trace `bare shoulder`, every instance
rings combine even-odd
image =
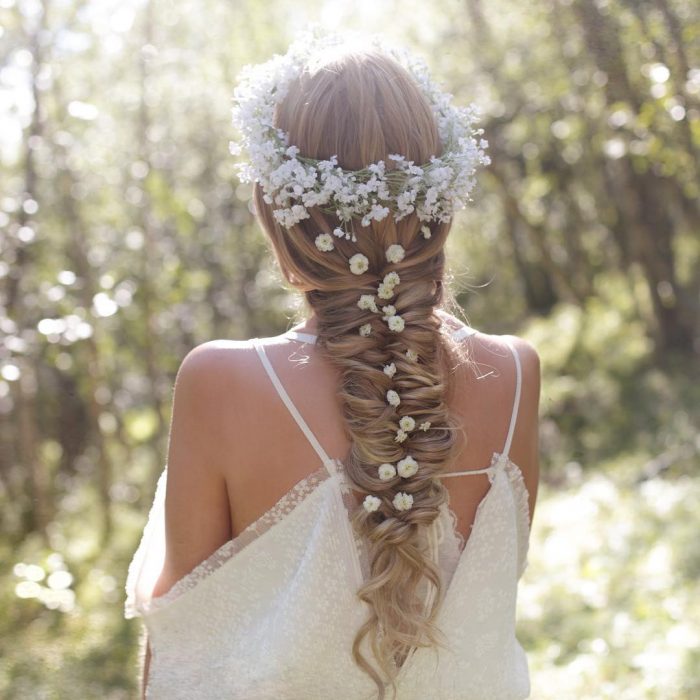
[[[183,468],[192,469],[197,462],[211,469],[224,470],[231,445],[248,409],[246,397],[254,393],[253,381],[257,381],[257,356],[251,341],[213,340],[201,344],[190,350],[181,362],[175,381],[172,412],[171,443],[176,439],[182,451],[186,450],[188,458]],[[196,460],[191,459],[195,450],[199,451]]]
[[[175,392],[194,400],[199,410],[207,404],[214,408],[211,402],[216,402],[221,409],[220,401],[224,400],[244,382],[249,375],[249,371],[255,360],[255,351],[251,341],[221,340],[212,340],[201,344],[190,350],[181,363],[176,377]]]
[[[540,360],[539,355],[534,345],[526,339],[513,335],[505,335],[501,336],[491,336],[497,338],[501,338],[514,346],[519,356],[523,366],[528,366],[532,371],[536,370],[539,374]]]
[[[509,454],[513,462],[520,468],[529,496],[530,519],[532,523],[539,482],[539,411],[541,387],[541,369],[539,353],[530,341],[515,335],[495,335],[478,331],[463,341],[470,344],[469,356],[477,376],[499,383],[498,391],[502,396],[503,411],[509,418],[513,409],[517,383],[517,365],[512,351],[516,353],[521,372],[520,392],[515,427]],[[457,330],[465,325],[454,317],[443,313],[443,317],[450,328]]]
[[[230,509],[227,494],[227,468],[232,449],[245,429],[240,424],[246,413],[245,395],[248,390],[249,377],[255,352],[250,341],[215,340],[198,345],[187,354],[180,365],[175,382],[168,449],[165,509],[166,533],[166,555],[163,569],[153,592],[159,596],[231,537]]]
[[[177,377],[177,381],[187,381],[208,386],[210,382],[220,380],[223,374],[228,374],[236,369],[238,365],[254,352],[251,341],[223,340],[212,340],[203,343],[190,350],[181,363]]]

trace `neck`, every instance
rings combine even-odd
[[[318,328],[317,319],[314,314],[299,324],[291,329],[298,332],[311,334],[314,335],[318,335]]]

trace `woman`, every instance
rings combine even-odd
[[[143,684],[151,698],[337,699],[379,698],[457,700],[526,698],[529,694],[528,664],[514,633],[517,582],[524,568],[538,481],[539,359],[531,344],[513,336],[491,336],[464,325],[446,310],[453,303],[444,284],[445,243],[453,211],[467,201],[476,165],[489,162],[471,127],[473,112],[454,108],[413,58],[371,42],[361,48],[336,38],[306,37],[292,45],[289,52],[243,74],[234,112],[250,162],[242,167],[243,178],[254,181],[254,208],[287,281],[304,294],[308,315],[293,330],[272,338],[204,343],[186,356],[176,380],[167,469],[161,477],[145,534],[129,571],[127,616],[143,615],[149,633]]]

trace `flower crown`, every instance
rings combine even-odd
[[[349,222],[360,217],[363,228],[373,220],[380,221],[393,212],[395,222],[414,212],[421,222],[448,222],[456,209],[465,207],[475,183],[474,175],[478,164],[488,165],[491,161],[484,151],[489,145],[485,139],[475,140],[484,130],[472,127],[478,118],[476,105],[460,108],[451,105],[452,95],[440,91],[431,80],[425,63],[401,49],[388,46],[377,36],[364,40],[371,46],[391,56],[408,70],[430,103],[437,122],[443,153],[440,157],[432,156],[429,163],[417,165],[400,154],[390,154],[391,168],[383,160],[354,171],[339,167],[336,154],[325,161],[300,156],[298,147],[289,143],[288,134],[274,126],[274,109],[287,95],[290,84],[299,77],[316,56],[345,42],[341,35],[317,36],[318,28],[314,28],[292,43],[286,55],[276,55],[264,64],[244,67],[234,94],[233,121],[241,133],[240,143],[230,142],[229,151],[235,155],[247,150],[249,160],[236,165],[241,182],[257,182],[262,186],[264,202],[274,206],[273,215],[280,225],[288,229],[310,216],[308,209],[314,207],[337,217],[341,224],[331,232],[319,232],[314,242],[319,251],[329,253],[335,249],[334,237],[356,240],[356,235]],[[389,271],[377,286],[376,294],[361,294],[356,304],[362,311],[379,314],[392,333],[402,333],[407,323],[390,302],[401,279],[397,271]],[[385,463],[377,467],[377,476],[383,482],[414,477],[420,465],[409,453],[395,464]],[[394,441],[401,444],[407,442],[415,430],[428,431],[432,425],[428,420],[417,426],[414,416],[399,416]],[[352,274],[362,275],[369,270],[369,260],[363,253],[356,253],[347,260]],[[413,506],[413,495],[400,490],[391,501],[397,511],[408,511]],[[392,244],[385,251],[387,264],[400,264],[407,253],[400,244]],[[402,399],[396,390],[390,388],[385,395],[386,403],[397,412]],[[362,504],[369,513],[379,510],[382,500],[369,493]],[[364,321],[358,328],[359,335],[366,337],[372,333],[373,323]],[[398,369],[393,362],[383,366],[383,372],[392,380]],[[404,353],[409,362],[419,363],[418,353],[408,346]],[[420,229],[425,240],[431,237],[431,228],[425,223]]]
[[[421,221],[449,221],[456,209],[465,207],[475,183],[474,175],[478,165],[492,162],[483,150],[489,146],[486,139],[475,140],[484,130],[473,128],[478,119],[478,107],[473,104],[461,109],[451,104],[452,95],[441,91],[431,80],[426,64],[403,49],[387,45],[379,36],[360,38],[364,43],[392,57],[407,69],[427,99],[435,116],[444,153],[440,157],[432,156],[429,163],[417,165],[400,154],[389,154],[390,165],[381,160],[360,170],[347,170],[339,166],[337,156],[322,160],[300,156],[298,147],[289,143],[288,134],[274,126],[275,107],[284,100],[293,81],[299,78],[315,57],[344,43],[355,35],[320,34],[320,28],[314,28],[292,43],[285,55],[276,55],[266,63],[244,66],[234,93],[233,122],[241,134],[239,141],[229,142],[229,150],[234,156],[247,151],[248,160],[236,165],[241,182],[258,182],[263,189],[265,203],[275,206],[273,215],[278,223],[288,229],[309,216],[308,208],[317,207],[323,212],[333,214],[344,224],[359,216],[364,227],[373,220],[380,221],[392,212],[397,222],[414,211]]]

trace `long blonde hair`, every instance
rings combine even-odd
[[[427,528],[435,519],[448,494],[437,476],[455,459],[456,434],[461,428],[448,412],[449,374],[454,349],[440,329],[441,320],[436,310],[452,299],[445,284],[444,246],[451,224],[431,222],[429,240],[421,234],[422,223],[413,214],[396,223],[391,216],[363,228],[354,220],[357,242],[334,238],[335,250],[331,253],[318,251],[314,238],[321,232],[330,232],[340,224],[336,218],[311,208],[311,216],[288,231],[276,222],[258,184],[254,189],[255,209],[286,279],[304,295],[318,320],[318,349],[340,373],[338,393],[351,444],[344,470],[357,491],[381,496],[384,506],[372,514],[359,507],[352,515],[353,526],[371,547],[370,578],[356,593],[369,606],[370,616],[357,633],[352,650],[355,662],[373,679],[383,700],[387,680],[395,690],[398,668],[414,647],[442,646],[441,632],[434,622],[445,591],[440,570],[427,554],[423,539]],[[421,165],[442,152],[437,127],[430,105],[407,71],[395,60],[374,49],[351,48],[308,66],[278,107],[275,121],[304,156],[323,160],[337,154],[339,165],[347,169],[359,169],[397,153]],[[379,281],[392,269],[401,275],[396,295],[390,302],[405,321],[405,331],[393,334],[371,311],[358,309],[359,294],[375,294]],[[400,418],[384,397],[390,387],[400,392],[402,413],[432,424],[430,431],[414,431],[403,445],[394,441]],[[407,445],[421,467],[415,476],[399,485],[378,479],[377,465],[396,462],[406,455]],[[413,495],[413,508],[397,514],[390,504],[398,489]],[[360,276],[350,273],[348,259],[359,251],[369,259],[369,270]],[[396,265],[385,262],[386,247],[398,243],[407,251],[404,260]],[[429,609],[416,592],[425,578],[435,589]],[[378,669],[359,650],[365,636],[369,641]],[[382,370],[383,365],[394,361],[397,371],[392,381]],[[366,322],[372,323],[372,334],[363,338],[357,329]],[[417,351],[419,362],[407,360],[407,347]]]

